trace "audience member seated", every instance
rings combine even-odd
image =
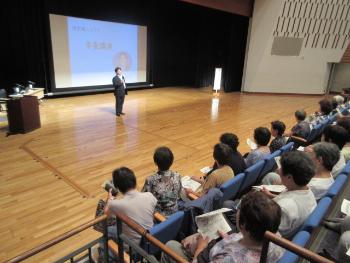
[[[217,165],[217,169],[204,178],[204,179],[193,176],[192,179],[196,180],[202,184],[200,188],[195,192],[188,188],[184,189],[188,197],[190,193],[200,197],[204,194],[210,189],[216,187],[220,187],[220,185],[224,183],[230,179],[234,177],[233,171],[229,165],[233,153],[231,147],[223,143],[219,143],[214,146],[213,157]]]
[[[113,216],[117,212],[122,212],[140,225],[146,229],[150,229],[153,225],[153,221],[155,209],[157,202],[157,200],[150,192],[142,193],[136,190],[136,178],[133,171],[126,167],[122,167],[113,171],[113,184],[123,195],[123,199],[114,199],[110,191],[105,210],[106,215]],[[124,224],[122,230],[126,236],[136,243],[140,243],[141,237],[139,234]],[[111,225],[108,229],[108,236],[114,239],[116,238],[116,227]]]
[[[283,137],[286,127],[284,123],[280,121],[274,121],[272,122],[271,123],[271,134],[274,138],[271,142],[269,147],[270,147],[271,154],[272,153],[278,150],[286,144],[286,139],[287,138]]]
[[[182,188],[181,181],[181,177],[179,173],[169,170],[173,162],[174,158],[172,151],[167,147],[160,147],[156,149],[153,157],[154,161],[158,168],[158,170],[155,174],[148,177],[145,181],[145,183],[142,189],[142,192],[149,192],[153,194],[158,200],[156,208],[156,211],[160,213],[165,216],[168,216],[178,211],[178,201],[180,198]]]
[[[331,101],[327,99],[322,99],[324,100],[319,101],[319,107],[320,105],[319,111],[315,113],[316,117],[316,122],[318,122],[324,119],[332,112],[333,108],[332,103]]]
[[[332,125],[327,127],[326,127],[323,133],[324,137],[324,141],[333,143],[337,145],[340,150],[343,149],[343,148],[349,139],[349,134],[347,130],[343,127],[339,125]]]
[[[339,160],[332,170],[332,173],[334,177],[338,176],[341,172],[346,164],[346,161],[344,153],[349,156],[350,152],[350,148],[348,144],[346,147],[346,145],[349,139],[349,134],[346,129],[339,125],[337,125],[327,126],[323,134],[324,136],[324,141],[329,142],[336,144],[341,151]]]
[[[344,128],[339,125],[334,125],[326,127],[323,133],[322,140],[326,141],[327,142],[331,142],[338,146],[340,150],[344,149],[344,146],[348,138],[348,133]],[[345,158],[343,153],[341,151],[340,153],[340,157],[338,161],[333,167],[331,172],[334,178],[336,178],[342,171],[346,164]]]
[[[334,182],[333,177],[331,173],[333,167],[338,161],[340,157],[340,153],[339,149],[335,144],[327,142],[319,142],[321,143],[316,143],[305,148],[305,152],[309,153],[315,164],[316,168],[316,172],[314,176],[311,180],[308,185],[317,200],[318,200],[325,196],[329,188]]]
[[[342,153],[345,159],[346,164],[350,159],[350,117],[343,117],[338,120],[337,121],[337,125],[338,125],[346,129],[348,134],[348,139],[346,143],[341,150]]]
[[[305,139],[309,136],[310,132],[310,125],[309,123],[305,121],[306,116],[306,112],[303,110],[297,110],[295,113],[295,117],[297,124],[293,126],[290,132],[285,134],[286,137],[295,136],[300,137]]]
[[[337,246],[336,246],[334,258],[332,257],[333,260],[337,262],[350,262],[350,255],[347,253],[350,247],[350,216],[346,216],[345,218],[336,218],[332,219],[324,220],[324,225],[328,228],[332,230],[340,235]],[[329,253],[327,250],[326,251]]]
[[[237,148],[239,144],[239,140],[237,136],[235,134],[231,133],[223,133],[220,138],[220,142],[225,144],[232,148],[233,154],[231,160],[230,158],[230,163],[229,165],[232,169],[235,175],[242,173],[246,169],[246,165],[243,158],[241,154],[237,149]],[[212,172],[217,169],[217,165],[215,161],[213,168],[208,174]]]
[[[332,99],[332,103],[333,109],[332,113],[334,114],[339,113],[338,110],[339,109],[340,111],[343,107],[343,106],[345,99],[343,96],[339,95],[335,95]]]
[[[257,148],[253,150],[249,153],[245,159],[245,164],[246,162],[247,167],[249,167],[261,160],[267,157],[270,153],[270,148],[267,146],[271,138],[271,134],[269,130],[265,127],[259,127],[254,130],[254,138],[256,145],[257,143]]]
[[[186,238],[180,243],[176,241],[169,241],[166,245],[186,260],[196,262],[228,262],[243,263],[245,262],[256,263],[260,262],[260,258],[265,231],[277,232],[281,218],[281,209],[274,200],[270,200],[265,195],[260,192],[251,192],[243,197],[237,215],[237,224],[239,228],[239,233],[224,234],[218,231],[222,239],[220,240],[214,240],[209,243],[209,239],[202,237],[199,233]],[[282,248],[270,242],[267,258],[267,262],[276,262],[280,259],[284,252]],[[163,252],[161,262],[176,262]]]
[[[265,188],[261,191],[269,197],[274,199],[280,206],[282,210],[281,225],[280,223],[279,231],[283,237],[292,238],[299,229],[306,219],[312,212],[316,206],[316,200],[314,195],[307,185],[315,174],[315,166],[311,158],[307,153],[299,151],[285,152],[281,158],[281,167],[280,172],[282,184],[286,186],[286,190],[278,195],[274,195]]]

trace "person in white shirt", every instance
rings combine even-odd
[[[339,149],[335,144],[327,142],[319,142],[321,143],[316,143],[305,148],[305,152],[306,152],[310,155],[316,166],[316,171],[315,175],[311,180],[308,185],[312,192],[314,193],[316,200],[318,200],[325,196],[329,188],[334,182],[333,176],[331,172],[334,166],[338,161],[340,157],[340,153]]]
[[[282,184],[286,186],[286,190],[278,195],[274,195],[265,188],[262,191],[280,205],[282,212],[281,223],[279,227],[279,231],[282,236],[286,238],[292,238],[315,208],[317,204],[314,195],[307,185],[315,174],[315,166],[311,158],[307,153],[298,151],[284,153],[281,158],[281,168],[279,171],[281,178]]]

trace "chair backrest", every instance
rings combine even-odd
[[[328,197],[323,197],[318,203],[315,209],[314,210],[309,216],[304,223],[301,228],[301,230],[306,231],[308,231],[310,234],[315,227],[319,226],[320,223],[327,211],[332,201],[332,199]]]
[[[276,157],[280,156],[282,152],[281,150],[277,150],[271,154],[265,159],[265,163],[263,167],[261,172],[260,173],[258,180],[259,183],[263,177],[268,173],[273,171],[274,168],[277,168],[277,163],[276,165],[275,157]]]
[[[231,199],[233,200],[237,198],[240,189],[245,176],[244,172],[239,174],[234,176],[235,177],[231,179],[220,186],[220,189],[223,194],[222,202]]]
[[[164,221],[160,223],[153,226],[149,231],[151,235],[152,235],[163,243],[165,244],[167,242],[171,240],[175,240],[181,228],[184,217],[184,212],[182,211],[178,211],[170,216]],[[159,248],[150,244],[149,244],[143,240],[141,242],[141,246],[149,253],[155,255],[158,251],[159,253]]]
[[[261,160],[259,161],[245,170],[245,175],[240,191],[239,195],[241,195],[248,191],[252,185],[253,186],[257,181],[264,165],[265,164],[265,160]]]
[[[289,143],[280,148],[281,154],[282,154],[289,151],[293,148],[294,144],[294,142],[289,142]]]
[[[350,161],[348,161],[348,162],[344,168],[343,169],[341,173],[346,175],[349,176],[350,172]]]
[[[325,195],[331,198],[332,198],[338,194],[345,184],[347,180],[347,175],[343,174],[341,174],[337,176],[334,182],[328,190],[327,194]]]
[[[320,123],[321,125],[321,129],[319,135],[322,134],[326,127],[330,125],[331,124],[331,120],[330,116],[328,117]]]
[[[307,139],[307,142],[310,143],[316,139],[321,133],[322,132],[323,124],[320,123],[318,124],[312,128],[309,135]]]
[[[293,243],[302,247],[305,247],[310,238],[310,233],[306,231],[299,231],[294,237],[292,241]],[[295,263],[299,260],[299,256],[298,255],[293,253],[290,251],[286,251],[278,262],[279,263]]]

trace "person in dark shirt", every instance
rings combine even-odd
[[[275,121],[271,122],[271,133],[274,138],[271,142],[269,147],[270,147],[271,154],[272,153],[278,150],[285,145],[286,141],[286,139],[283,135],[286,128],[285,124],[283,122],[276,120],[278,121]]]
[[[241,154],[237,149],[237,148],[239,144],[239,140],[237,136],[235,134],[231,133],[223,133],[220,138],[220,142],[225,144],[229,146],[233,151],[232,158],[230,158],[229,165],[232,169],[235,175],[242,173],[246,169],[246,165],[243,158]],[[215,163],[212,170],[206,175],[208,175],[212,172],[217,169],[217,164]]]
[[[297,124],[293,126],[290,132],[285,134],[285,136],[289,137],[290,136],[295,136],[300,137],[305,139],[309,136],[310,132],[310,125],[309,123],[305,121],[306,116],[306,112],[303,110],[297,110],[295,113],[295,118],[297,122]]]

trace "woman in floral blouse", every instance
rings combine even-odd
[[[181,181],[181,177],[179,173],[169,170],[173,162],[174,158],[172,151],[167,147],[160,147],[156,149],[153,157],[154,161],[158,168],[157,172],[147,178],[143,187],[142,192],[151,192],[155,196],[158,201],[156,208],[156,211],[164,215],[164,216],[168,216],[178,211],[178,202],[180,198],[180,194],[182,189]]]

